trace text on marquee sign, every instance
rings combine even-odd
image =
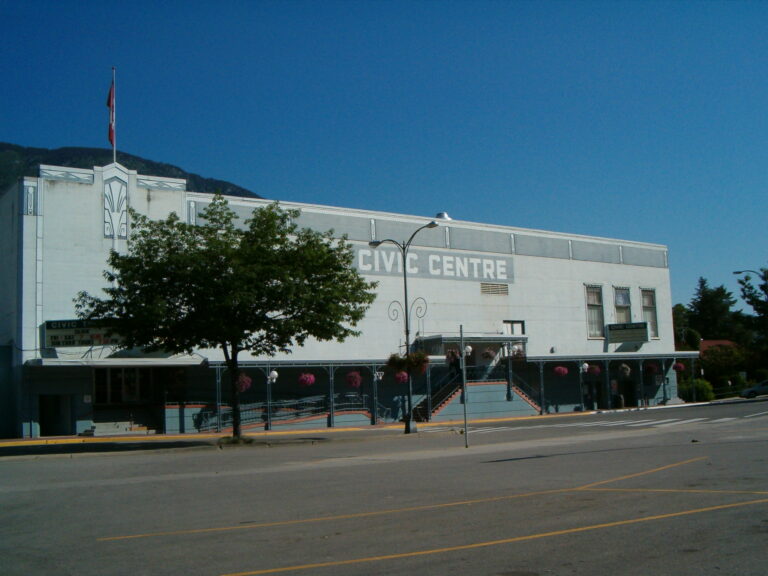
[[[407,272],[409,276],[441,278],[475,281],[513,282],[512,260],[508,258],[474,254],[433,253],[424,251],[410,250],[406,258]],[[383,275],[396,274],[403,275],[402,251],[392,248],[383,247],[375,248],[357,248],[356,253],[355,264],[358,271],[364,274],[374,274]]]

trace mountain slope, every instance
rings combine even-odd
[[[4,191],[20,178],[24,176],[38,176],[38,166],[42,164],[87,169],[112,163],[112,153],[111,149],[68,147],[56,149],[34,148],[0,142],[0,192]],[[186,179],[188,191],[208,193],[220,192],[225,195],[260,198],[260,196],[232,183],[188,173],[176,166],[152,161],[129,154],[117,152],[117,161],[122,165],[143,175]]]

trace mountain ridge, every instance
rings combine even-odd
[[[54,149],[28,147],[0,141],[0,192],[4,191],[24,176],[35,177],[39,175],[39,164],[76,168],[91,169],[95,166],[104,166],[112,163],[113,153],[111,149],[76,147],[65,147]],[[117,161],[126,168],[137,171],[141,175],[185,179],[188,191],[207,193],[220,193],[224,195],[254,198],[263,198],[261,196],[230,182],[189,173],[176,166],[150,160],[123,152],[117,152]]]

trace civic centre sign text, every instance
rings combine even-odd
[[[511,283],[513,279],[512,259],[485,254],[467,253],[432,252],[419,249],[409,249],[406,263],[408,276],[486,282]],[[356,247],[355,266],[359,272],[365,275],[403,275],[402,252],[392,246],[382,246],[377,248]]]
[[[112,334],[108,325],[94,321],[74,319],[68,320],[46,321],[43,326],[45,347],[49,348],[66,347],[88,347],[120,344],[120,338],[116,334]]]

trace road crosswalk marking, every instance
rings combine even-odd
[[[626,425],[629,427],[637,427],[654,426],[661,425],[664,423],[680,423],[679,419],[673,418],[672,419],[658,420],[645,420],[630,424]]]
[[[711,420],[702,417],[686,419],[672,418],[657,420],[652,419],[632,420],[625,419],[621,420],[612,420],[601,422],[577,422],[528,425],[529,426],[469,426],[468,433],[473,434],[485,434],[506,431],[527,430],[547,428],[571,428],[578,427],[582,428],[599,427],[629,427],[664,428],[693,423],[717,424],[737,420],[737,417],[725,417]],[[424,428],[423,432],[458,431],[463,430],[463,426],[440,426]],[[768,412],[743,416],[745,418],[768,414]]]
[[[693,419],[683,420],[679,421],[675,421],[666,423],[658,424],[657,427],[666,427],[695,422],[709,420],[706,418],[695,418]]]

